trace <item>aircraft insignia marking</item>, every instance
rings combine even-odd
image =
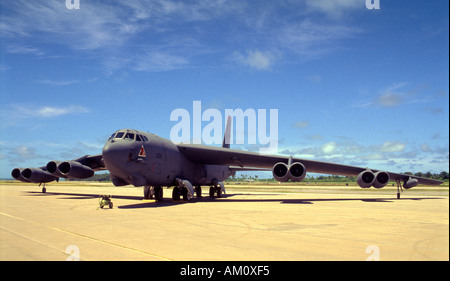
[[[138,157],[146,157],[146,153],[143,145],[142,145],[139,152]]]

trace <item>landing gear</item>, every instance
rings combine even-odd
[[[150,186],[144,186],[144,199],[151,199],[155,198],[156,201],[162,201],[163,199],[163,191],[162,187],[158,186],[154,187]]]
[[[173,201],[179,201],[180,199],[181,193],[181,189],[177,186],[173,188],[172,197]]]
[[[202,190],[201,186],[196,186],[195,189],[196,197],[198,198],[202,198]]]
[[[159,201],[163,201],[163,191],[162,187],[158,186],[154,188],[155,192],[155,197],[156,201],[161,202]]]
[[[183,180],[176,177],[176,181],[178,185],[174,187],[173,191],[172,196],[173,201],[179,201],[181,196],[183,196],[183,200],[186,201],[190,201],[194,196],[194,192],[199,199],[201,196],[201,188],[200,186],[196,186],[194,191],[194,188],[191,183],[187,180]]]
[[[210,187],[209,194],[211,199],[216,198],[214,197],[221,198],[223,194],[226,194],[225,189],[223,182],[215,182],[213,186]]]
[[[150,186],[144,186],[144,199],[153,199],[154,195],[154,189]]]
[[[45,184],[44,182],[43,185],[41,192],[42,190],[42,193],[46,193],[46,189]],[[40,183],[39,186],[40,187],[42,183]]]
[[[396,180],[397,186],[397,199],[400,199],[400,192],[403,192],[403,190],[400,179],[398,179]]]
[[[192,185],[188,180],[183,180],[176,177],[177,186],[173,187],[172,196],[173,201],[179,201],[182,195],[184,201],[189,201],[194,197],[194,193],[197,198],[202,198],[202,189],[200,185],[195,186],[195,189]],[[223,182],[215,181],[217,182],[213,182],[213,186],[210,187],[209,194],[210,198],[221,198],[225,193],[225,188]]]

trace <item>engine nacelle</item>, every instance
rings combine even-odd
[[[299,162],[294,162],[296,163],[291,164],[289,168],[289,178],[291,181],[298,182],[302,181],[306,176],[306,169],[303,164]]]
[[[61,161],[51,161],[47,163],[46,168],[48,172],[55,176],[61,177],[65,177],[63,178],[67,177],[61,173],[58,169],[58,165],[59,165],[63,162]]]
[[[375,173],[375,179],[373,183],[373,187],[378,188],[382,188],[388,184],[390,179],[390,177],[388,173],[383,171],[378,171],[380,172]]]
[[[272,171],[273,175],[273,176],[276,180],[280,182],[284,182],[288,181],[289,177],[289,169],[288,165],[282,162],[278,162],[280,163],[275,164]]]
[[[53,181],[59,179],[59,178],[54,176],[46,171],[43,170],[38,168],[26,168],[21,172],[21,176],[29,182],[36,183],[44,183]]]
[[[24,182],[29,182],[28,180],[23,177],[21,173],[22,173],[22,171],[26,168],[16,168],[12,170],[11,174],[14,179]]]
[[[272,171],[274,177],[277,181],[281,182],[285,182],[289,180],[296,182],[302,181],[306,176],[306,169],[303,164],[299,162],[295,162],[290,165],[287,164],[282,162],[278,162],[280,163],[275,164]]]
[[[87,166],[81,164],[81,163],[74,161],[66,161],[59,164],[58,167],[59,172],[63,175],[70,178],[83,179],[91,177],[94,175],[94,170]]]
[[[367,169],[368,170],[363,171],[358,175],[357,180],[358,185],[362,188],[370,188],[373,184],[375,180],[375,176],[373,172],[371,170]]]
[[[413,178],[409,177],[409,179],[404,183],[403,188],[408,189],[409,189],[418,185],[418,180]]]

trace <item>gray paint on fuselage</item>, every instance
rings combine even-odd
[[[193,185],[208,185],[213,183],[213,181],[222,181],[229,177],[229,172],[228,166],[216,165],[206,165],[193,162],[185,157],[179,150],[178,146],[168,140],[153,134],[134,130],[125,129],[115,132],[128,132],[146,137],[149,142],[123,139],[111,139],[107,141],[103,149],[103,156],[105,164],[114,179],[112,183],[119,185],[126,183],[136,186],[169,186],[176,185],[175,179],[178,178],[189,180]],[[145,157],[139,154],[143,146],[145,151]]]

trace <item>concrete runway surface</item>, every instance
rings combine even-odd
[[[449,260],[449,203],[448,186],[437,192],[410,192],[403,194],[401,200],[395,199],[396,193],[394,189],[382,192],[340,187],[302,187],[301,193],[295,190],[265,187],[263,192],[237,186],[227,188],[228,197],[212,200],[207,197],[208,189],[203,187],[204,198],[190,202],[171,202],[172,189],[164,189],[164,201],[142,200],[142,188],[118,188],[106,183],[61,183],[47,184],[47,193],[43,194],[35,184],[0,184],[0,260],[52,260],[61,261],[74,259],[87,260],[212,260],[241,261],[274,260],[278,261],[325,260]],[[99,194],[111,194],[114,208],[98,209]]]

